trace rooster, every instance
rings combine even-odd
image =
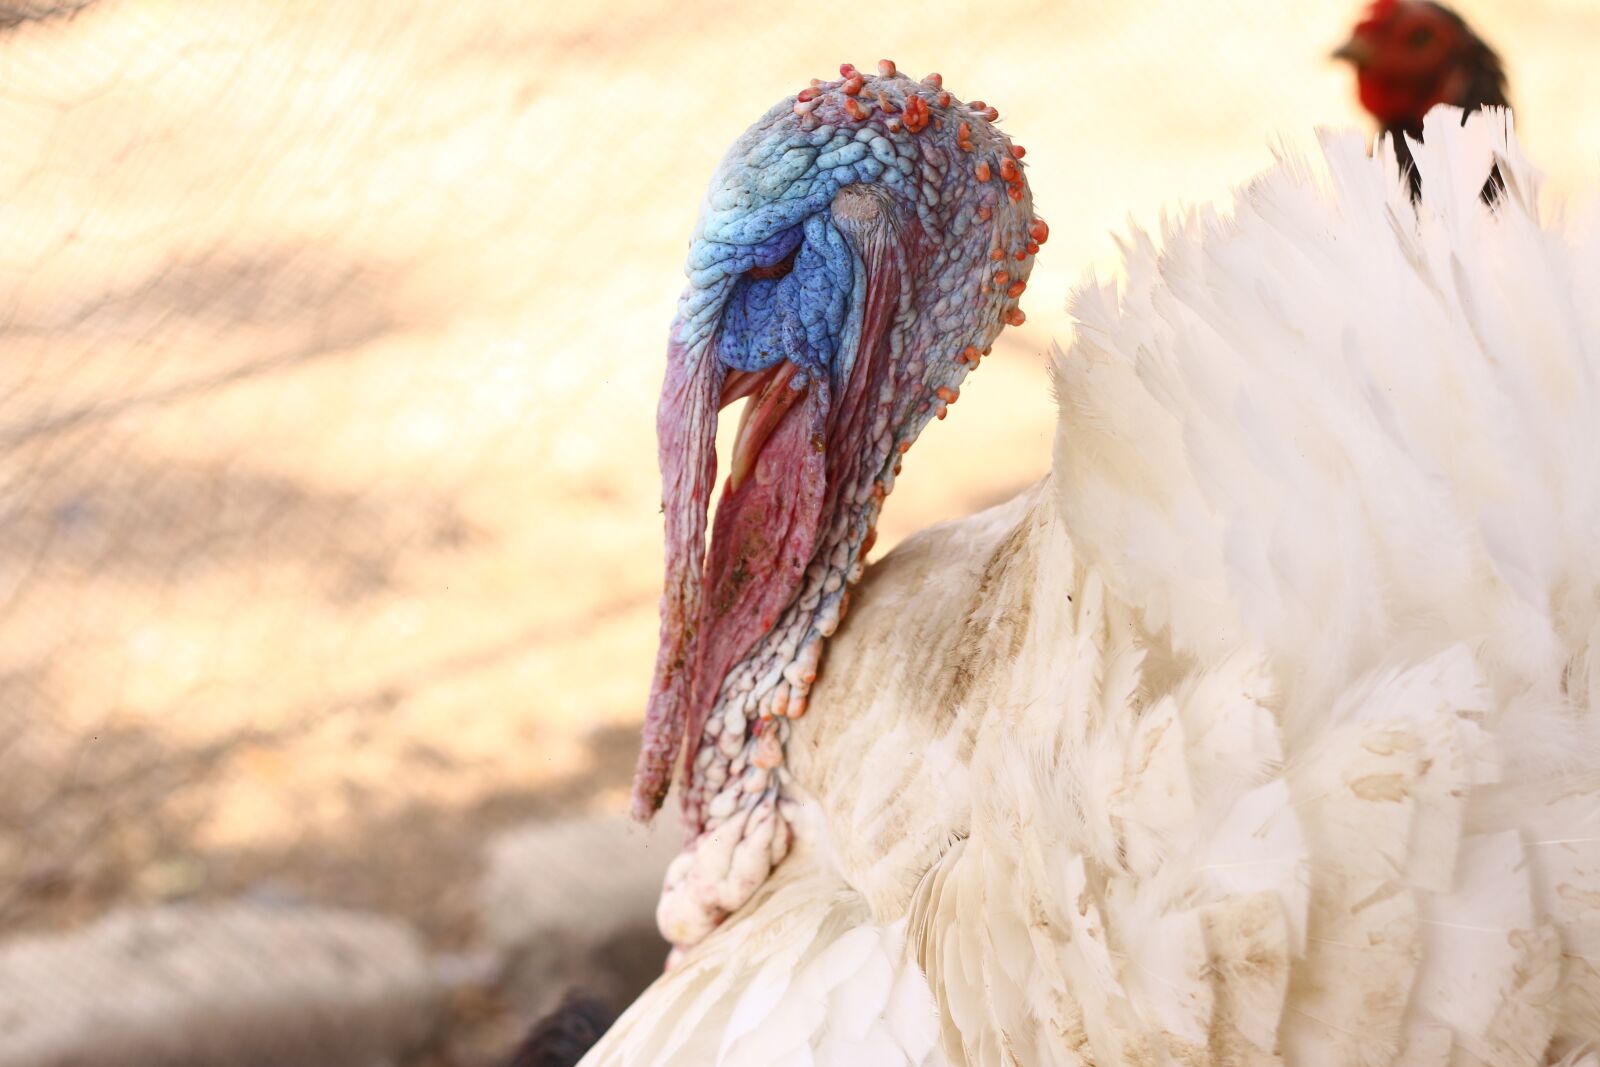
[[[1407,138],[1421,139],[1425,115],[1434,107],[1442,104],[1457,107],[1468,113],[1489,106],[1508,107],[1504,73],[1500,57],[1454,11],[1431,0],[1376,0],[1356,27],[1350,39],[1332,54],[1355,67],[1360,101],[1392,143],[1400,167],[1409,175],[1414,199],[1419,193],[1421,179],[1414,166]],[[1490,200],[1499,183],[1493,172],[1485,187],[1485,198]]]
[[[1125,243],[1125,284],[1090,284],[1073,298],[1076,338],[1052,366],[1060,412],[1051,475],[1007,504],[916,536],[864,572],[872,529],[905,455],[1008,324],[1045,238],[1016,148],[987,104],[961,102],[934,76],[913,82],[885,61],[874,77],[849,66],[774,107],[735,143],[717,172],[691,246],[658,419],[668,550],[663,639],[634,799],[648,813],[678,771],[692,841],[669,871],[658,918],[676,959],[583,1060],[586,1067],[1086,1067],[1090,1065],[1600,1065],[1600,607],[1600,310],[1600,230],[1551,221],[1505,111],[1434,111],[1413,160],[1425,182],[1419,211],[1389,145],[1329,134],[1316,160],[1290,156],[1239,190],[1231,211],[1191,211]],[[748,397],[706,550],[718,407]],[[1497,162],[1506,190],[1492,211],[1477,193]]]

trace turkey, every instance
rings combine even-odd
[[[1051,475],[1006,505],[919,534],[861,575],[872,524],[903,453],[1009,318],[1043,228],[993,114],[883,66],[876,79],[853,71],[779,104],[737,142],[714,179],[690,253],[690,280],[672,333],[660,422],[669,562],[661,654],[638,785],[642,810],[659,801],[684,736],[683,794],[693,840],[668,875],[659,916],[678,956],[583,1061],[584,1065],[1600,1064],[1600,477],[1600,304],[1600,229],[1550,222],[1506,112],[1433,112],[1415,156],[1425,194],[1415,206],[1389,143],[1370,158],[1360,135],[1325,135],[1315,160],[1292,154],[1239,190],[1232,211],[1193,210],[1125,242],[1125,282],[1091,282],[1072,297],[1076,338],[1051,364],[1060,413]],[[718,403],[750,395],[707,555],[701,553]],[[1506,193],[1491,207],[1477,193],[1498,163]]]
[[[1348,40],[1333,55],[1355,66],[1360,103],[1378,122],[1382,132],[1392,141],[1399,164],[1410,177],[1414,197],[1419,192],[1420,176],[1413,166],[1408,140],[1422,137],[1424,117],[1435,105],[1448,104],[1470,112],[1488,106],[1508,107],[1503,69],[1499,56],[1454,11],[1431,0],[1375,0]],[[1485,187],[1485,198],[1492,196],[1497,184],[1492,176]]]

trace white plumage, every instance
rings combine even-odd
[[[642,996],[585,1064],[1600,1065],[1600,379],[1600,229],[1542,217],[1535,174],[1498,111],[1468,118],[1438,110],[1416,152],[1426,198],[1416,210],[1387,150],[1369,159],[1358,136],[1326,136],[1317,164],[1291,154],[1240,191],[1233,212],[1194,211],[1128,243],[1124,285],[1090,285],[1075,296],[1076,341],[1052,366],[1061,412],[1051,477],[1009,504],[913,538],[869,573],[788,748],[803,840],[754,899]],[[1507,193],[1492,211],[1477,196],[1496,158]]]

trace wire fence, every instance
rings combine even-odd
[[[9,142],[0,173],[0,811],[0,938],[73,931],[132,906],[242,898],[354,907],[406,920],[436,952],[468,952],[478,943],[477,892],[484,842],[522,821],[611,806],[626,782],[642,680],[609,665],[634,661],[654,607],[648,436],[638,478],[609,476],[604,384],[556,357],[573,345],[543,321],[565,281],[547,231],[578,224],[538,204],[549,165],[537,132],[548,48],[540,17],[506,4],[451,15],[432,5],[12,4],[0,14],[0,122]],[[592,584],[556,565],[577,541],[585,564],[618,555]]]
[[[908,70],[942,69],[952,90],[995,102],[1020,141],[1054,238],[1029,291],[1043,293],[952,422],[919,445],[885,520],[885,545],[923,524],[999,500],[1046,469],[1052,413],[1038,365],[1051,337],[1067,332],[1059,298],[1083,269],[1112,262],[1110,231],[1171,201],[1213,198],[1266,162],[1276,133],[1358,121],[1344,73],[1324,61],[1354,9],[1277,0],[1132,5],[944,2],[899,10],[828,4],[781,16],[754,5],[627,2],[599,8],[550,2],[9,0],[0,6],[0,621],[0,940],[78,930],[124,908],[175,901],[304,900],[402,918],[434,953],[473,953],[483,941],[477,888],[486,841],[532,819],[621,808],[653,647],[659,556],[652,417],[661,353],[699,192],[727,142],[775,100],[838,65],[892,55]],[[1588,172],[1595,128],[1578,103],[1600,94],[1582,51],[1600,16],[1578,2],[1483,3],[1460,5],[1499,34],[1537,144],[1560,185]],[[486,1062],[496,1045],[443,1036],[427,1046],[430,1064]]]

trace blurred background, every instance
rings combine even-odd
[[[1000,501],[1045,471],[1053,416],[1042,364],[1051,339],[1068,337],[1064,295],[1088,269],[1115,272],[1114,232],[1170,206],[1218,198],[1318,124],[1365,128],[1348,71],[1329,60],[1359,5],[1298,0],[1179,0],[787,5],[617,0],[601,3],[392,0],[5,0],[0,3],[0,747],[0,976],[29,985],[32,1007],[10,1020],[17,1035],[62,1004],[79,1034],[108,984],[88,963],[51,971],[27,960],[143,908],[234,901],[377,915],[408,930],[448,992],[403,1050],[368,1061],[458,1066],[495,1062],[540,997],[513,990],[483,914],[486,850],[497,836],[548,820],[621,811],[654,647],[660,553],[652,415],[684,251],[704,185],[728,142],[775,101],[838,68],[891,56],[913,78],[938,69],[953,93],[997,105],[1003,128],[1025,146],[1034,196],[1053,233],[1029,287],[1027,326],[1009,331],[956,412],[912,453],[881,527],[880,554],[914,529]],[[1591,0],[1461,0],[1457,7],[1506,60],[1520,131],[1559,195],[1594,181],[1600,133],[1600,7]],[[575,837],[548,853],[567,870],[602,880],[608,871]],[[8,1060],[0,995],[0,1064],[60,1063],[43,1043]],[[284,952],[249,950],[251,973],[293,967]],[[526,891],[574,896],[535,864]]]

